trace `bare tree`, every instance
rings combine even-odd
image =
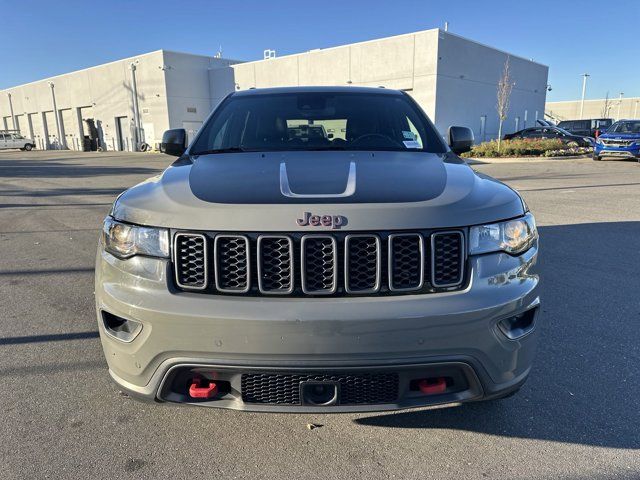
[[[609,116],[610,110],[612,106],[611,101],[609,98],[609,92],[607,92],[604,101],[601,112],[601,117],[604,118],[608,118]]]
[[[509,108],[510,97],[514,83],[512,80],[510,73],[510,60],[508,56],[504,66],[503,71],[498,83],[497,92],[497,101],[496,108],[499,118],[498,145],[498,153],[500,150],[503,123],[507,116]]]

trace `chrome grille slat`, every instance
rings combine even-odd
[[[257,262],[258,282],[259,292],[266,294],[278,294],[282,295],[292,293],[294,288],[294,274],[295,276],[293,242],[291,238],[285,235],[259,235],[257,242]]]
[[[465,250],[464,235],[459,231],[448,231],[432,233],[431,240],[431,283],[436,287],[450,287],[458,285],[462,283],[464,276],[464,270]]]
[[[214,242],[215,274],[215,286],[218,291],[228,293],[247,293],[250,289],[250,254],[249,241],[248,237],[241,235],[225,235],[216,235]]]
[[[338,268],[337,253],[337,243],[335,237],[328,235],[304,235],[301,240],[301,283],[303,292],[307,294],[322,295],[327,295],[335,293],[337,289]]]
[[[174,238],[173,251],[175,256],[174,261],[176,265],[175,272],[175,280],[177,285],[181,288],[188,290],[202,290],[207,288],[208,282],[208,271],[207,240],[205,236],[201,234],[183,233],[177,233]]]
[[[425,261],[424,242],[422,235],[415,233],[408,233],[404,234],[390,234],[388,240],[388,275],[389,289],[392,291],[413,291],[421,289],[424,283],[424,265]]]

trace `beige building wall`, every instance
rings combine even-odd
[[[248,62],[233,66],[236,89],[293,86],[351,85],[375,87],[382,86],[406,91],[415,98],[432,118],[435,112],[435,86],[436,82],[438,29],[318,50],[253,62]]]
[[[81,149],[83,135],[88,134],[85,119],[94,119],[99,134],[102,148],[131,150],[133,134],[133,100],[130,65],[135,62],[141,121],[155,127],[160,132],[168,125],[162,51],[157,51],[49,78],[0,91],[0,111],[5,116],[10,112],[9,95],[18,124],[14,126],[9,115],[8,128],[19,128],[22,134],[33,138],[39,148],[48,148],[66,147],[70,149]],[[62,138],[59,138],[53,107],[52,91],[50,83],[54,84],[54,89]],[[118,126],[124,127],[123,131],[119,131]]]
[[[631,97],[629,98],[623,98],[621,102],[619,98],[585,100],[582,118],[587,119],[597,118],[630,119],[640,119],[640,97]],[[545,109],[546,117],[556,121],[580,119],[581,101],[579,100],[567,101],[547,102]]]
[[[536,118],[543,118],[548,74],[548,67],[533,61],[509,54],[438,29],[420,32],[252,62],[233,65],[235,89],[293,86],[337,85],[380,86],[406,91],[417,101],[444,136],[451,125],[463,125],[472,128],[478,142],[497,137],[498,119],[495,107],[497,86],[506,59],[510,57],[512,78],[516,84],[511,98],[511,106],[503,131],[507,133],[534,124]]]

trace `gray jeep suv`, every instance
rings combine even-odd
[[[180,157],[162,173],[120,194],[104,224],[96,262],[96,306],[101,339],[112,379],[127,393],[149,400],[258,411],[350,411],[383,410],[505,397],[517,391],[528,376],[534,354],[538,310],[537,277],[531,270],[537,258],[538,238],[534,218],[519,195],[504,184],[475,172],[456,155],[469,149],[474,139],[470,129],[451,126],[447,146],[423,111],[405,92],[349,86],[252,90],[232,93],[216,108],[188,148],[184,130],[170,130],[163,135],[163,152]]]

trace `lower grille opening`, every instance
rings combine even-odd
[[[336,402],[341,405],[358,405],[391,403],[397,400],[399,392],[399,377],[396,372],[389,373],[317,374],[294,374],[264,373],[242,374],[242,398],[244,402],[249,403],[287,405],[303,405],[301,390],[305,393],[306,385],[319,385],[334,386],[338,394]],[[322,393],[323,398],[334,390]]]

